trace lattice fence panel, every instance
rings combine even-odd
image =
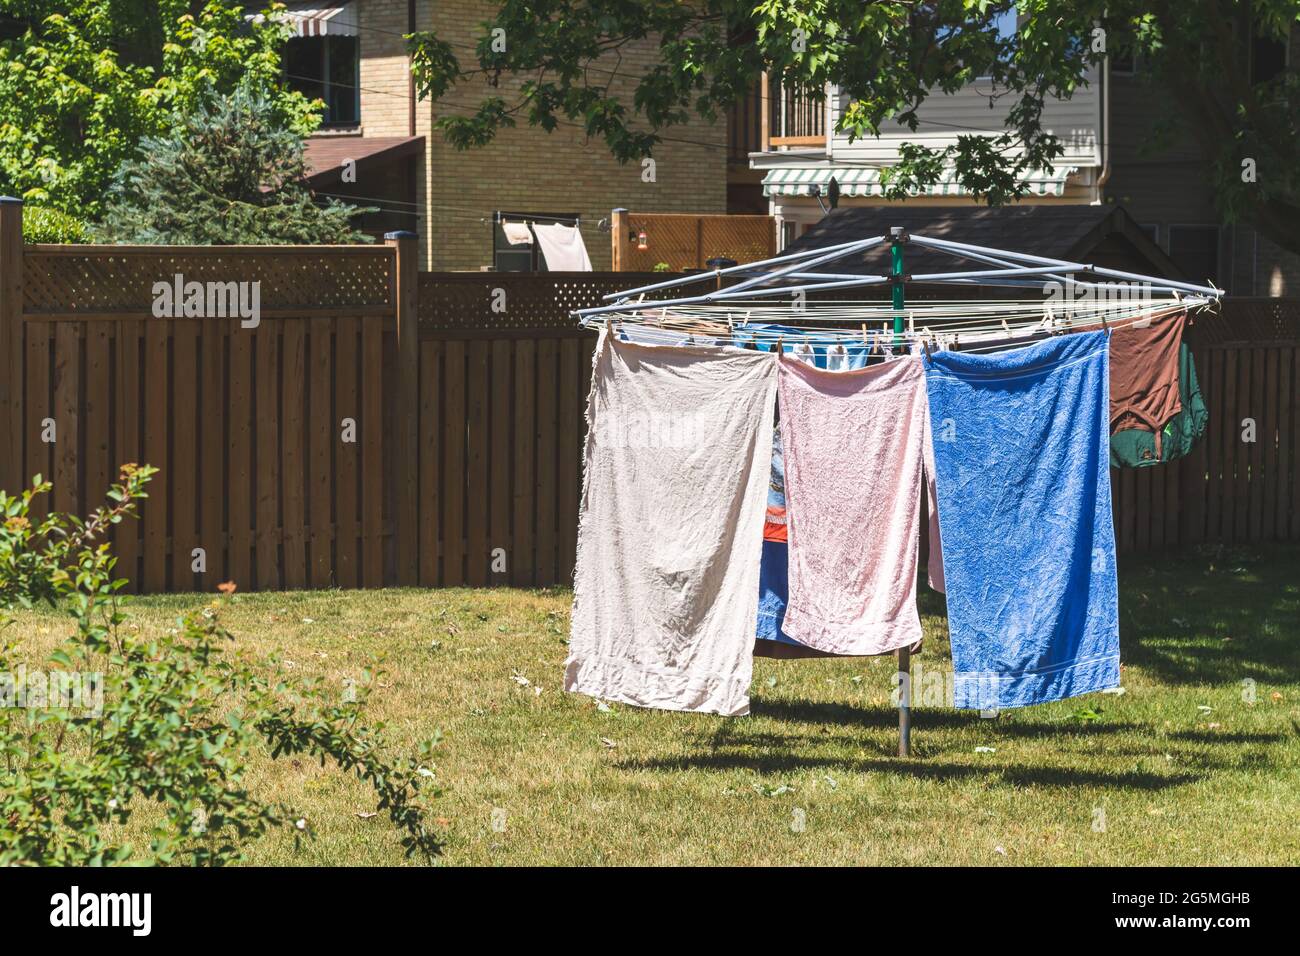
[[[703,217],[701,224],[701,253],[702,265],[712,258],[721,257],[732,259],[739,263],[754,262],[775,256],[775,234],[773,220],[766,216],[738,216]]]
[[[280,249],[229,247],[179,247],[169,250],[108,246],[56,247],[53,251],[40,246],[29,247],[24,257],[24,313],[42,318],[114,315],[150,315],[155,296],[154,285],[159,282],[173,284],[178,273],[187,282],[258,282],[261,311],[281,314],[344,311],[357,314],[391,313],[394,257],[390,247],[287,247]]]
[[[570,314],[571,310],[604,304],[601,297],[608,293],[673,278],[669,273],[420,273],[419,321],[422,332],[516,331],[554,330],[581,334],[579,327]]]
[[[647,250],[639,250],[635,241],[625,243],[624,268],[630,271],[650,271],[665,262],[673,272],[705,267],[709,259],[719,257],[730,258],[741,264],[775,256],[775,222],[770,216],[730,215],[660,214],[630,212],[626,216],[630,233],[646,232]]]
[[[1207,345],[1246,341],[1256,344],[1271,342],[1294,342],[1300,340],[1300,300],[1289,298],[1229,297],[1223,300],[1218,315],[1203,311],[1196,314],[1191,336],[1194,343]]]

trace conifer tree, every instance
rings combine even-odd
[[[149,244],[327,244],[371,241],[352,224],[356,216],[374,210],[331,201],[319,205],[307,184],[303,142],[298,132],[286,125],[264,89],[245,82],[229,96],[209,96],[176,121],[168,134],[142,139],[137,157],[121,164],[106,202],[106,215],[95,233],[101,241]]]

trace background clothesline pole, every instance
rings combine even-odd
[[[890,228],[891,264],[891,290],[892,294],[894,347],[899,349],[903,345],[905,293],[904,245],[908,237],[903,227],[895,226]],[[896,651],[897,671],[899,675],[899,733],[898,756],[911,757],[910,732],[911,728],[910,713],[911,680],[910,669],[910,648],[903,646]]]

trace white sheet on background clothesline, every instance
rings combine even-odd
[[[591,272],[592,266],[579,227],[559,223],[551,224],[543,224],[533,223],[533,231],[541,248],[548,270],[554,272]]]

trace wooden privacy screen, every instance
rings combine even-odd
[[[121,572],[144,591],[206,590],[233,578],[241,589],[405,584],[545,586],[570,582],[574,556],[593,334],[575,328],[567,312],[648,277],[628,274],[416,274],[412,237],[373,247],[167,249],[22,246],[7,204],[0,207],[0,449],[0,482],[14,490],[38,472],[54,480],[53,507],[83,514],[94,506],[123,461],[160,466],[139,520],[114,530]],[[1200,316],[1189,335],[1210,417],[1209,433],[1184,462],[1112,473],[1117,537],[1124,552],[1211,542],[1300,541],[1300,300],[1227,300],[1220,316]],[[176,273],[222,281],[260,277],[264,316],[256,329],[241,329],[238,318],[153,318],[150,288]],[[192,571],[195,547],[206,553],[206,572]],[[1253,420],[1255,442],[1243,441],[1244,419]],[[51,421],[57,441],[42,440]]]
[[[11,205],[0,205],[1,341],[5,347],[3,486],[15,491],[37,473],[53,481],[52,507],[83,514],[98,503],[123,462],[148,463],[159,467],[139,517],[113,529],[119,574],[132,580],[134,591],[212,591],[219,582],[233,579],[241,589],[381,585],[393,577],[392,519],[394,447],[390,436],[393,393],[384,383],[393,375],[396,249],[392,246],[324,248],[154,248],[28,246],[16,257]],[[260,281],[262,317],[256,328],[242,328],[239,318],[157,318],[152,314],[153,282],[171,282],[178,273],[188,281]],[[202,549],[206,570],[197,574],[195,549]]]
[[[650,271],[665,262],[672,272],[705,268],[711,258],[727,258],[743,264],[776,256],[776,234],[774,217],[763,215],[644,213],[615,210],[611,219],[612,264],[615,272]],[[632,235],[646,233],[647,249],[640,250]]]

